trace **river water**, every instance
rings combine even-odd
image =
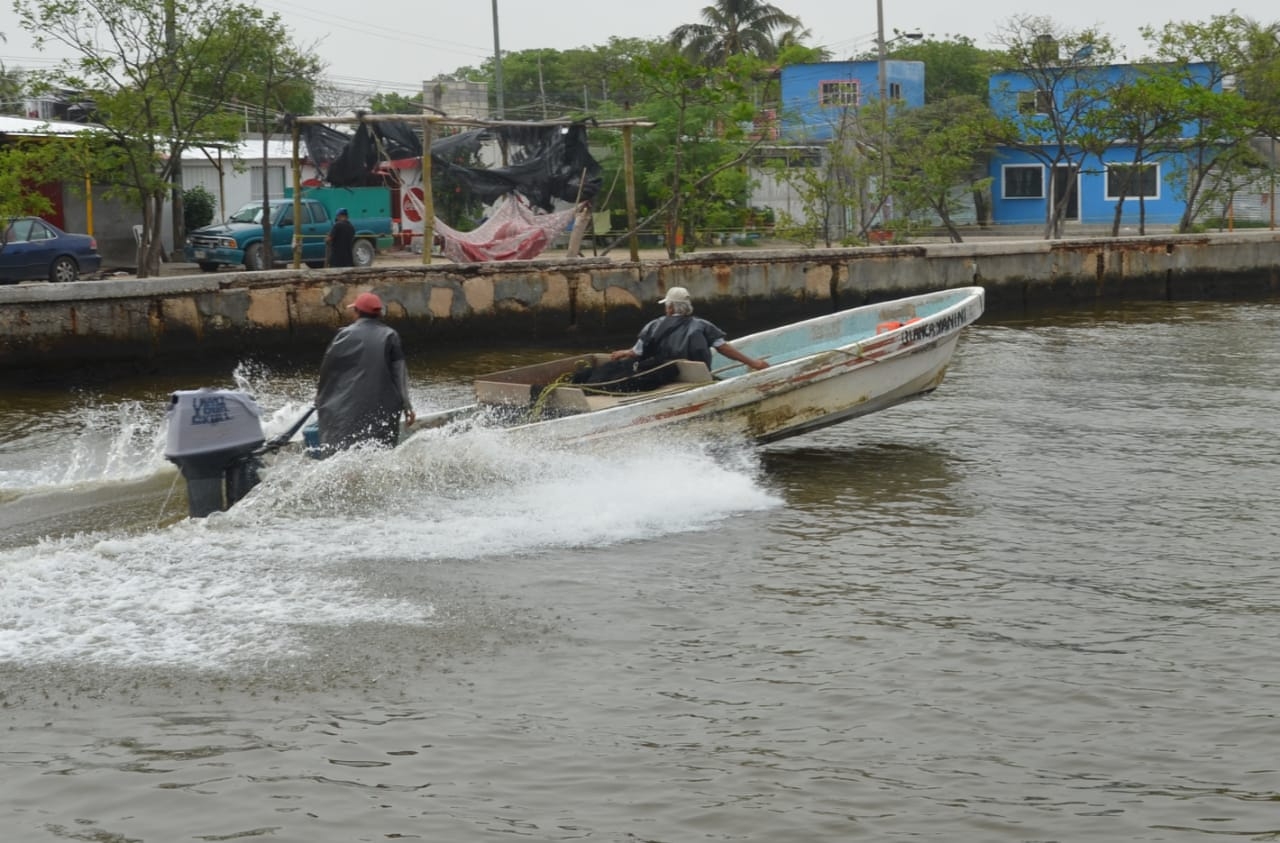
[[[1280,529],[1280,311],[1275,302],[1151,304],[1016,320],[985,318],[966,331],[945,384],[929,398],[761,450],[669,438],[630,442],[624,451],[522,448],[486,431],[420,436],[394,454],[349,454],[321,463],[286,457],[239,508],[201,521],[189,520],[175,470],[162,459],[164,398],[173,388],[244,385],[259,397],[271,433],[287,428],[309,401],[315,369],[282,370],[248,361],[201,384],[156,378],[66,392],[7,393],[0,418],[0,841],[498,841],[1172,841],[1280,839],[1280,583],[1275,570]],[[471,375],[556,355],[532,349],[414,359],[412,373],[419,412],[466,403]]]

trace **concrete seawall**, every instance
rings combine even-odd
[[[690,288],[699,314],[718,322],[733,334],[872,302],[973,283],[986,287],[988,313],[1013,313],[1100,301],[1256,298],[1280,295],[1280,231],[1253,231],[1229,234],[1011,241],[809,250],[703,252],[670,261],[619,262],[604,258],[465,265],[388,261],[360,270],[286,270],[0,287],[0,379],[24,381],[67,371],[105,366],[145,369],[183,358],[322,348],[336,329],[350,320],[345,306],[360,292],[371,288],[385,299],[388,321],[400,330],[410,350],[434,343],[589,343],[633,335],[644,320],[658,314],[656,301],[671,285]]]

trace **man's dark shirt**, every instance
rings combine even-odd
[[[353,226],[346,217],[336,220],[330,232],[330,242],[329,265],[333,267],[350,267],[354,266],[353,248],[355,236],[355,231]]]

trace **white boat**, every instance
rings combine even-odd
[[[620,393],[570,382],[569,375],[609,359],[607,354],[586,354],[480,376],[474,383],[476,404],[428,416],[419,423],[430,427],[473,414],[551,440],[585,440],[639,432],[672,425],[695,426],[702,433],[764,443],[795,436],[881,410],[935,390],[942,381],[962,330],[983,313],[984,293],[982,287],[965,287],[858,307],[733,339],[731,344],[749,356],[766,359],[770,367],[756,371],[733,361],[710,372],[702,362],[678,361],[679,377],[665,387],[638,393]]]
[[[572,383],[572,374],[610,360],[608,354],[584,354],[479,376],[474,383],[476,403],[419,417],[418,430],[461,421],[496,425],[546,443],[592,440],[679,426],[699,435],[765,443],[799,435],[887,408],[933,391],[941,384],[963,329],[983,314],[984,289],[973,285],[849,309],[733,339],[731,344],[747,355],[769,361],[769,367],[755,371],[736,361],[710,371],[701,361],[674,361],[679,373],[673,382],[645,392],[620,392],[607,386]],[[232,505],[257,483],[258,457],[289,442],[306,417],[282,436],[266,443],[252,399],[241,393],[197,389],[172,395],[166,457],[178,464],[187,480],[191,514],[199,517]]]

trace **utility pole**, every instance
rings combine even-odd
[[[887,86],[886,72],[887,68],[887,59],[884,23],[883,0],[876,1],[877,22],[877,57],[878,103],[881,123],[880,154],[880,179],[879,192],[882,198],[880,202],[881,226],[887,229],[892,210],[892,200],[888,193],[889,179],[889,144]]]
[[[494,43],[494,61],[496,96],[496,118],[499,120],[503,119],[504,113],[502,64],[499,35],[498,0],[492,0],[493,37]]]
[[[171,157],[170,171],[173,179],[173,186],[171,192],[171,224],[174,251],[182,250],[185,232],[184,207],[182,189],[182,162],[181,151],[173,144],[171,139],[170,149]],[[176,83],[176,0],[164,0],[164,22],[166,55],[170,84]],[[155,237],[160,238],[161,223],[158,218],[155,222]]]
[[[881,179],[880,192],[883,197],[880,204],[882,223],[886,224],[892,215],[892,197],[888,194],[889,186],[890,161],[888,117],[889,113],[887,73],[887,42],[885,38],[883,0],[876,0],[877,20],[877,36],[876,41],[879,108],[881,123],[880,153],[881,167]],[[896,35],[894,39],[905,38],[916,40],[924,36],[918,31]]]

